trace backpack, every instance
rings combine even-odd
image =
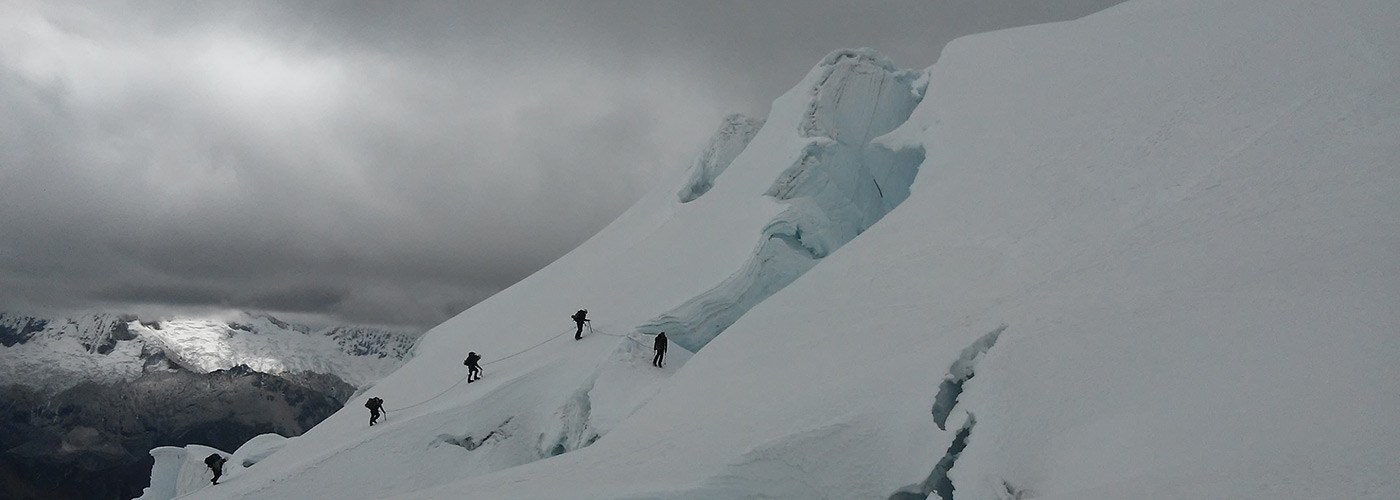
[[[580,310],[571,317],[574,321],[579,322],[585,321],[587,310]]]
[[[208,467],[213,467],[224,460],[221,456],[216,453],[208,456],[204,461]]]
[[[372,410],[382,406],[382,399],[376,397],[372,397],[367,400],[365,404],[366,408],[368,408]]]

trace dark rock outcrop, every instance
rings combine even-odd
[[[0,386],[0,498],[19,500],[40,499],[128,499],[138,496],[147,483],[152,460],[147,450],[158,446],[200,443],[231,451],[255,435],[272,432],[288,436],[298,435],[341,408],[355,389],[332,375],[304,374],[286,377],[261,373],[242,366],[200,375],[183,370],[150,372],[127,384],[83,383],[50,396],[20,385]]]
[[[0,345],[8,347],[23,343],[36,333],[44,330],[48,325],[48,321],[43,319],[0,313]]]

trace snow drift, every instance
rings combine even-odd
[[[225,484],[186,498],[490,498],[495,499],[924,498],[1394,498],[1400,495],[1399,370],[1400,209],[1400,3],[1357,0],[1317,4],[1300,0],[1131,2],[1084,19],[968,37],[948,45],[938,64],[921,75],[900,72],[869,51],[837,51],[779,100],[759,132],[697,198],[683,204],[677,195],[696,175],[680,170],[601,233],[557,262],[429,332],[413,360],[368,391],[391,407],[388,423],[368,429],[358,401]],[[643,364],[650,330],[673,329],[696,354],[658,369]],[[458,383],[468,349],[485,355],[487,377],[472,385]],[[575,343],[567,315],[585,306],[596,316],[593,333]],[[851,75],[834,88],[822,85],[837,73]],[[715,315],[728,301],[743,312]]]

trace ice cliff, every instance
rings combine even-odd
[[[918,147],[895,151],[871,141],[901,125],[920,101],[924,89],[916,84],[917,74],[896,68],[888,59],[868,49],[835,52],[826,57],[784,101],[806,101],[798,121],[775,126],[795,127],[802,144],[784,146],[798,148],[793,162],[774,179],[764,195],[787,207],[764,226],[760,243],[747,262],[717,285],[639,327],[640,331],[653,334],[665,331],[673,342],[693,352],[700,349],[754,306],[789,284],[837,248],[862,233],[908,196],[908,190],[924,154]],[[759,139],[760,147],[775,148],[774,135],[787,141],[791,128]],[[731,120],[717,137],[728,138]],[[708,172],[699,161],[693,172]]]

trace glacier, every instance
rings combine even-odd
[[[1400,3],[1366,0],[1320,3],[1301,0],[1134,0],[1084,18],[965,37],[948,45],[935,65],[922,72],[899,71],[871,50],[837,50],[781,98],[750,139],[715,139],[711,158],[672,172],[614,223],[556,262],[426,333],[414,358],[327,420],[216,487],[178,490],[182,498],[609,499],[812,498],[1108,499],[1125,498],[1391,499],[1399,497],[1400,317],[1400,34]],[[649,366],[649,334],[678,332],[666,369]],[[361,402],[370,395],[385,398],[389,421],[369,429]],[[461,360],[469,350],[484,355],[485,378],[468,386]],[[568,314],[588,307],[595,329],[574,342]]]

